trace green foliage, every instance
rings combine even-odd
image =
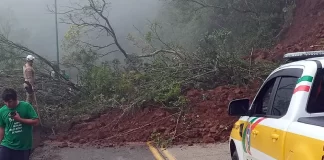
[[[130,55],[123,66],[118,60],[108,61],[101,61],[101,57],[93,50],[78,41],[82,33],[82,28],[71,28],[66,37],[67,55],[65,59],[68,65],[79,68],[81,75],[81,85],[87,94],[80,105],[85,106],[90,103],[96,103],[101,110],[107,107],[139,106],[148,103],[157,103],[167,107],[182,109],[188,102],[184,94],[187,88],[210,89],[220,85],[246,85],[256,79],[263,80],[279,64],[267,61],[259,63],[249,58],[252,50],[259,48],[268,48],[274,43],[277,35],[286,21],[285,15],[289,13],[281,11],[285,7],[289,7],[294,1],[272,1],[262,0],[258,1],[208,0],[176,0],[167,2],[167,14],[162,16],[164,22],[169,22],[166,27],[162,24],[155,22],[149,24],[150,31],[137,37],[131,35],[127,37],[142,50],[141,55],[150,55],[139,57],[135,54]],[[83,111],[89,111],[86,107]],[[142,57],[150,57],[145,59]]]
[[[250,50],[253,48],[261,48],[270,47],[276,39],[276,37],[293,11],[291,6],[294,6],[294,0],[281,0],[275,1],[261,0],[257,1],[231,0],[177,0],[169,1],[167,0],[165,6],[162,10],[158,19],[166,25],[172,24],[172,30],[176,32],[171,32],[167,29],[163,31],[164,38],[176,38],[185,48],[192,49],[198,48],[197,39],[200,39],[202,34],[211,35],[220,30],[225,30],[230,31],[235,38],[231,45],[242,54],[246,54],[246,50],[240,50],[242,45]]]
[[[154,100],[158,102],[166,102],[170,101],[175,100],[181,95],[181,90],[179,82],[178,84],[172,84],[165,86],[167,87],[162,87],[159,93],[157,93],[157,95]]]

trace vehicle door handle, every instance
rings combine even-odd
[[[275,142],[279,139],[279,135],[277,134],[271,134],[271,139],[272,137],[273,142]]]
[[[254,137],[258,135],[259,131],[255,130],[253,130],[252,133]]]

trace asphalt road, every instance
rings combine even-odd
[[[156,148],[149,144],[141,144],[125,146],[121,147],[109,148],[83,147],[82,148],[78,147],[72,148],[68,147],[64,148],[60,148],[53,144],[48,143],[42,147],[35,150],[32,156],[31,160],[198,160],[230,160],[227,144],[213,144],[205,145],[183,146],[176,146],[169,148],[165,150],[160,148]]]

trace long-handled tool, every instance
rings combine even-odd
[[[41,117],[39,110],[39,109],[36,96],[35,92],[33,92],[33,94],[35,105],[34,105],[36,109],[37,114],[38,114],[40,125],[43,126],[42,124]]]

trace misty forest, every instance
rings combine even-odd
[[[42,125],[45,129],[59,130],[64,123],[77,121],[85,115],[93,115],[117,109],[129,114],[148,107],[160,107],[175,111],[185,112],[190,109],[187,104],[186,92],[191,89],[204,90],[212,89],[222,85],[246,86],[256,81],[263,81],[272,70],[278,66],[278,61],[264,60],[258,60],[254,54],[256,50],[271,48],[281,37],[292,20],[292,11],[295,6],[294,0],[279,0],[275,1],[263,0],[254,1],[238,0],[138,0],[134,1],[126,0],[58,0],[57,11],[55,11],[54,0],[35,0],[29,1],[7,0],[1,0],[0,13],[0,62],[1,90],[6,87],[11,87],[17,90],[21,99],[25,99],[25,91],[22,86],[23,82],[22,66],[25,62],[25,57],[30,54],[36,57],[34,67],[36,71],[36,94]],[[59,60],[57,58],[55,20],[55,14],[57,12]]]

